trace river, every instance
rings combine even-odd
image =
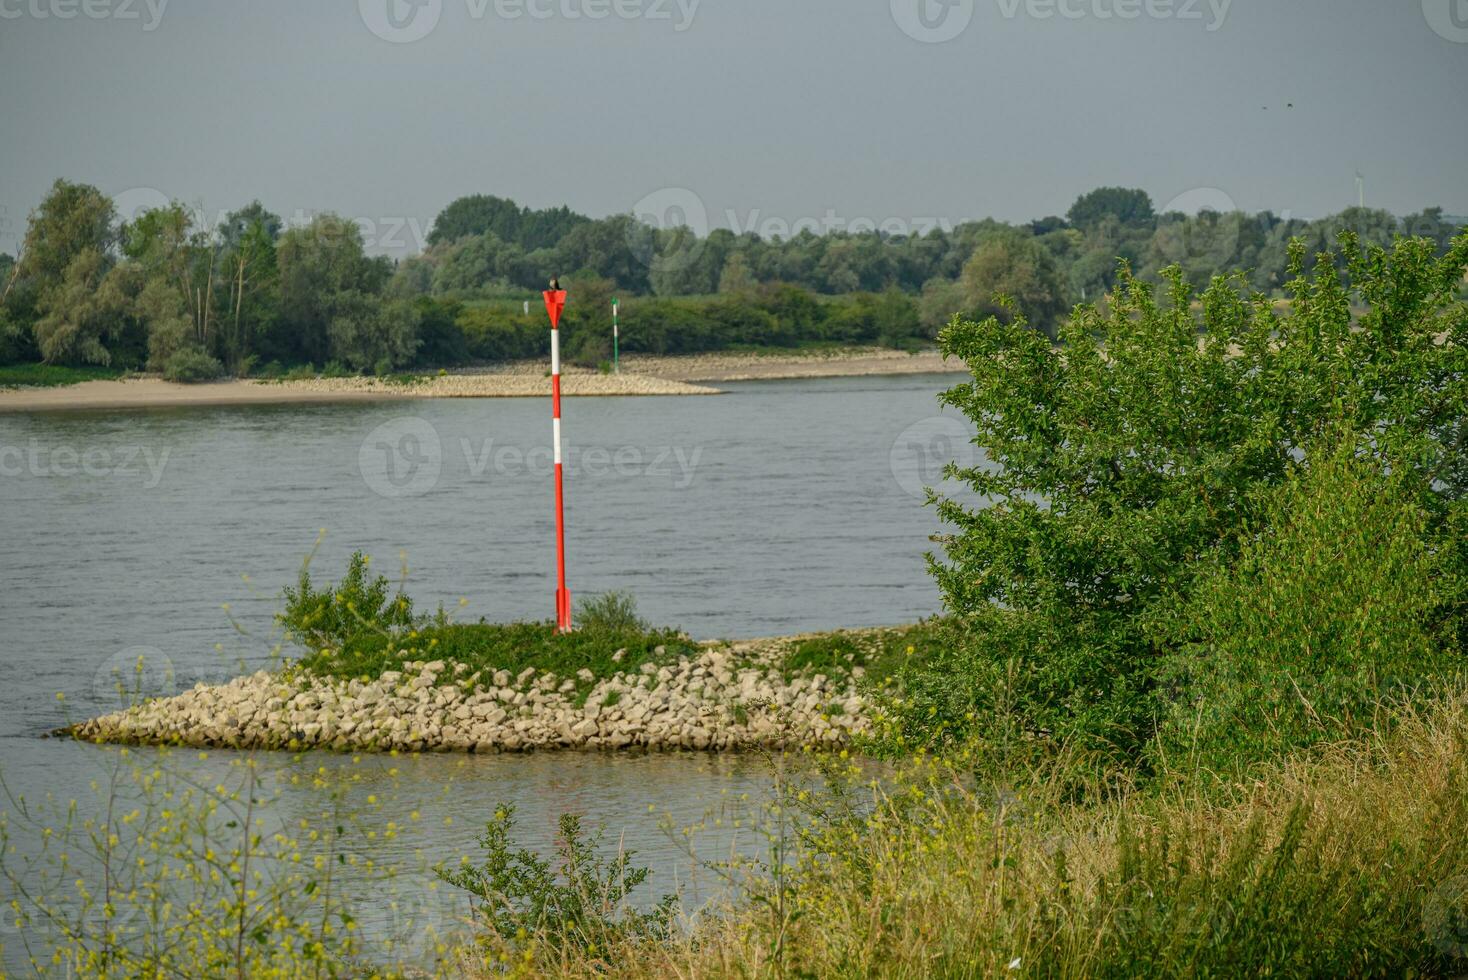
[[[548,401],[506,399],[400,401],[333,405],[181,408],[0,416],[0,543],[6,575],[0,594],[0,773],[13,794],[88,798],[88,784],[110,764],[106,750],[40,736],[55,726],[116,704],[116,677],[143,656],[145,693],[166,693],[271,664],[279,654],[272,616],[308,553],[318,582],[337,578],[354,549],[366,552],[426,609],[441,602],[457,619],[550,619],[554,596]],[[740,638],[907,622],[940,611],[924,557],[940,524],[922,499],[946,458],[966,460],[965,423],[935,401],[953,375],[728,383],[712,398],[571,398],[565,406],[569,583],[576,596],[620,589],[634,594],[646,619],[684,628],[697,638]],[[393,759],[395,807],[420,809],[419,832],[381,850],[426,860],[465,851],[495,805],[516,803],[526,844],[545,847],[561,810],[578,811],[655,868],[650,890],[686,885],[693,866],[663,825],[691,824],[730,794],[762,791],[771,777],[766,759],[677,756],[543,755]],[[172,766],[219,767],[221,759],[189,761],[175,754]]]

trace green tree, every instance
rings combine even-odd
[[[428,236],[429,245],[446,245],[462,239],[491,234],[505,243],[516,244],[527,250],[553,247],[573,228],[590,220],[563,207],[534,211],[509,200],[490,195],[472,195],[456,199],[438,215]]]
[[[191,210],[177,201],[165,207],[148,210],[122,226],[120,233],[123,254],[137,266],[138,276],[125,269],[138,297],[136,312],[148,328],[149,367],[161,371],[168,360],[186,346],[209,353],[218,343],[218,330],[216,286],[225,286],[218,276],[217,246],[207,231],[197,227]]]
[[[113,359],[106,342],[120,340],[126,324],[107,321],[118,294],[114,289],[105,298],[88,294],[100,289],[112,265],[111,250],[116,241],[115,212],[112,201],[91,185],[57,180],[39,206],[30,215],[21,250],[0,288],[0,307],[4,308],[10,347],[18,353],[32,349],[47,361],[109,363]]]
[[[385,374],[412,361],[419,347],[418,331],[421,315],[415,304],[402,300],[389,300],[348,290],[334,296],[328,331],[331,355],[358,371]]]
[[[129,325],[128,316],[131,311],[131,297],[107,258],[95,248],[83,248],[67,265],[60,280],[42,291],[38,309],[41,315],[33,327],[36,343],[45,363],[86,363],[108,365],[115,359],[107,344],[120,340]]]
[[[717,292],[724,295],[749,296],[755,288],[756,282],[749,268],[745,254],[741,251],[736,251],[729,254],[720,275]]]
[[[955,319],[939,336],[943,350],[966,361],[972,378],[941,397],[975,422],[983,464],[957,472],[985,503],[976,507],[953,497],[937,501],[938,515],[955,530],[933,566],[947,606],[968,625],[970,640],[912,679],[906,717],[913,737],[1013,729],[1133,754],[1149,739],[1159,710],[1156,694],[1160,669],[1176,651],[1172,628],[1205,569],[1235,561],[1268,496],[1294,469],[1310,467],[1338,431],[1364,432],[1386,469],[1412,472],[1430,533],[1463,568],[1460,515],[1468,480],[1468,309],[1454,295],[1468,263],[1468,234],[1440,259],[1433,242],[1417,238],[1365,249],[1348,233],[1341,243],[1350,278],[1344,283],[1327,255],[1307,279],[1303,248],[1293,249],[1289,307],[1281,313],[1237,279],[1217,279],[1198,297],[1176,268],[1167,271],[1164,301],[1125,268],[1106,308],[1081,307],[1063,329],[1056,347],[1019,318]],[[1447,621],[1462,621],[1460,605],[1438,611]]]
[[[1065,307],[1055,262],[1049,252],[1033,238],[1016,233],[993,238],[979,247],[964,267],[960,280],[965,313],[1009,317],[1010,311],[999,299],[1005,296],[1037,328],[1053,334],[1057,322]]]
[[[239,374],[256,351],[256,337],[264,331],[275,314],[278,274],[276,243],[284,224],[281,219],[256,202],[227,215],[220,225],[219,235],[224,247],[218,263],[227,281],[227,306],[222,312],[223,321],[221,351],[230,369]]]
[[[277,270],[279,286],[279,316],[274,328],[280,333],[276,341],[288,359],[322,364],[334,356],[331,349],[331,323],[341,307],[350,324],[358,321],[358,295],[378,293],[387,278],[384,267],[365,256],[359,228],[334,214],[322,214],[307,225],[285,231],[276,247]]]
[[[1071,225],[1084,229],[1095,226],[1108,217],[1113,217],[1125,225],[1150,225],[1155,217],[1153,206],[1150,196],[1144,190],[1116,187],[1101,187],[1079,196],[1067,213],[1067,219]]]
[[[107,256],[116,240],[115,213],[112,201],[93,186],[57,179],[50,191],[30,217],[17,268],[18,277],[30,280],[40,294],[60,284],[73,262],[86,251]]]
[[[1451,591],[1461,586],[1443,565],[1444,551],[1432,543],[1412,470],[1386,471],[1370,449],[1348,435],[1309,468],[1293,468],[1288,480],[1269,495],[1255,536],[1246,536],[1238,561],[1207,570],[1166,637],[1178,647],[1162,666],[1165,699],[1159,753],[1228,776],[1256,761],[1318,742],[1356,736],[1374,727],[1377,703],[1465,664],[1431,629],[1439,608],[1460,598]]]

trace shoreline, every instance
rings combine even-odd
[[[549,382],[542,361],[528,361],[447,373],[404,384],[373,378],[323,378],[295,381],[227,380],[187,385],[150,377],[121,380],[97,380],[62,386],[0,389],[0,413],[129,408],[301,404],[441,398],[504,398],[549,397]],[[945,361],[936,351],[913,354],[889,349],[859,348],[799,353],[721,353],[669,356],[630,356],[624,359],[624,373],[612,375],[589,369],[568,367],[563,375],[564,395],[575,397],[716,395],[719,382],[962,372],[961,362]]]
[[[810,635],[705,645],[698,651],[596,680],[586,669],[569,678],[527,667],[514,677],[507,670],[471,669],[451,661],[412,662],[369,681],[317,675],[289,666],[211,686],[201,683],[177,696],[156,699],[61,729],[54,734],[92,742],[201,748],[492,753],[561,750],[729,751],[841,746],[871,729],[870,704],[860,684],[866,672],[859,665],[826,674],[809,669],[786,674],[779,668],[784,653]],[[894,628],[841,632],[847,636],[877,636]]]

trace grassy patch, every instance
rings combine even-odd
[[[0,388],[17,387],[51,387],[68,385],[95,380],[113,380],[121,377],[126,373],[119,369],[95,366],[74,367],[70,366],[41,364],[19,364],[0,367]]]
[[[896,628],[821,634],[793,642],[781,660],[780,667],[786,677],[817,674],[847,674],[855,667],[863,668],[870,683],[881,687],[898,678],[904,670],[925,664],[946,642],[951,625],[948,621],[936,618],[910,626]]]
[[[559,635],[551,623],[477,623],[427,626],[399,638],[360,633],[338,648],[325,648],[301,660],[301,666],[319,675],[346,678],[375,678],[387,671],[403,671],[406,663],[439,660],[467,665],[469,672],[484,671],[483,683],[494,670],[505,670],[515,675],[528,668],[574,679],[579,670],[588,670],[598,681],[620,673],[637,672],[644,663],[665,663],[695,648],[686,635],[674,629],[583,629]],[[448,684],[455,679],[446,672],[439,681]]]

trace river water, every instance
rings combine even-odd
[[[165,693],[274,662],[279,589],[293,581],[308,553],[318,581],[336,579],[354,549],[373,555],[375,568],[405,582],[421,609],[441,603],[458,619],[550,619],[554,596],[548,403],[507,399],[168,409],[0,416],[0,542],[5,573],[0,605],[0,774],[13,795],[88,798],[89,784],[112,763],[106,750],[40,736],[60,724],[116,705],[116,677],[144,657],[143,691]],[[966,425],[935,401],[953,375],[730,383],[721,397],[570,399],[564,404],[570,587],[578,597],[614,589],[632,592],[646,619],[682,627],[698,638],[739,638],[912,621],[941,608],[923,559],[940,524],[922,496],[948,458],[967,462]],[[561,811],[579,812],[654,868],[650,890],[687,885],[693,866],[668,827],[693,823],[732,794],[761,792],[772,776],[768,760],[677,755],[635,757],[543,754],[524,757],[432,757],[360,763],[394,768],[394,805],[419,811],[418,832],[379,850],[423,860],[465,851],[495,805],[516,803],[526,844],[545,847]],[[174,755],[169,765],[209,769],[223,763]]]

